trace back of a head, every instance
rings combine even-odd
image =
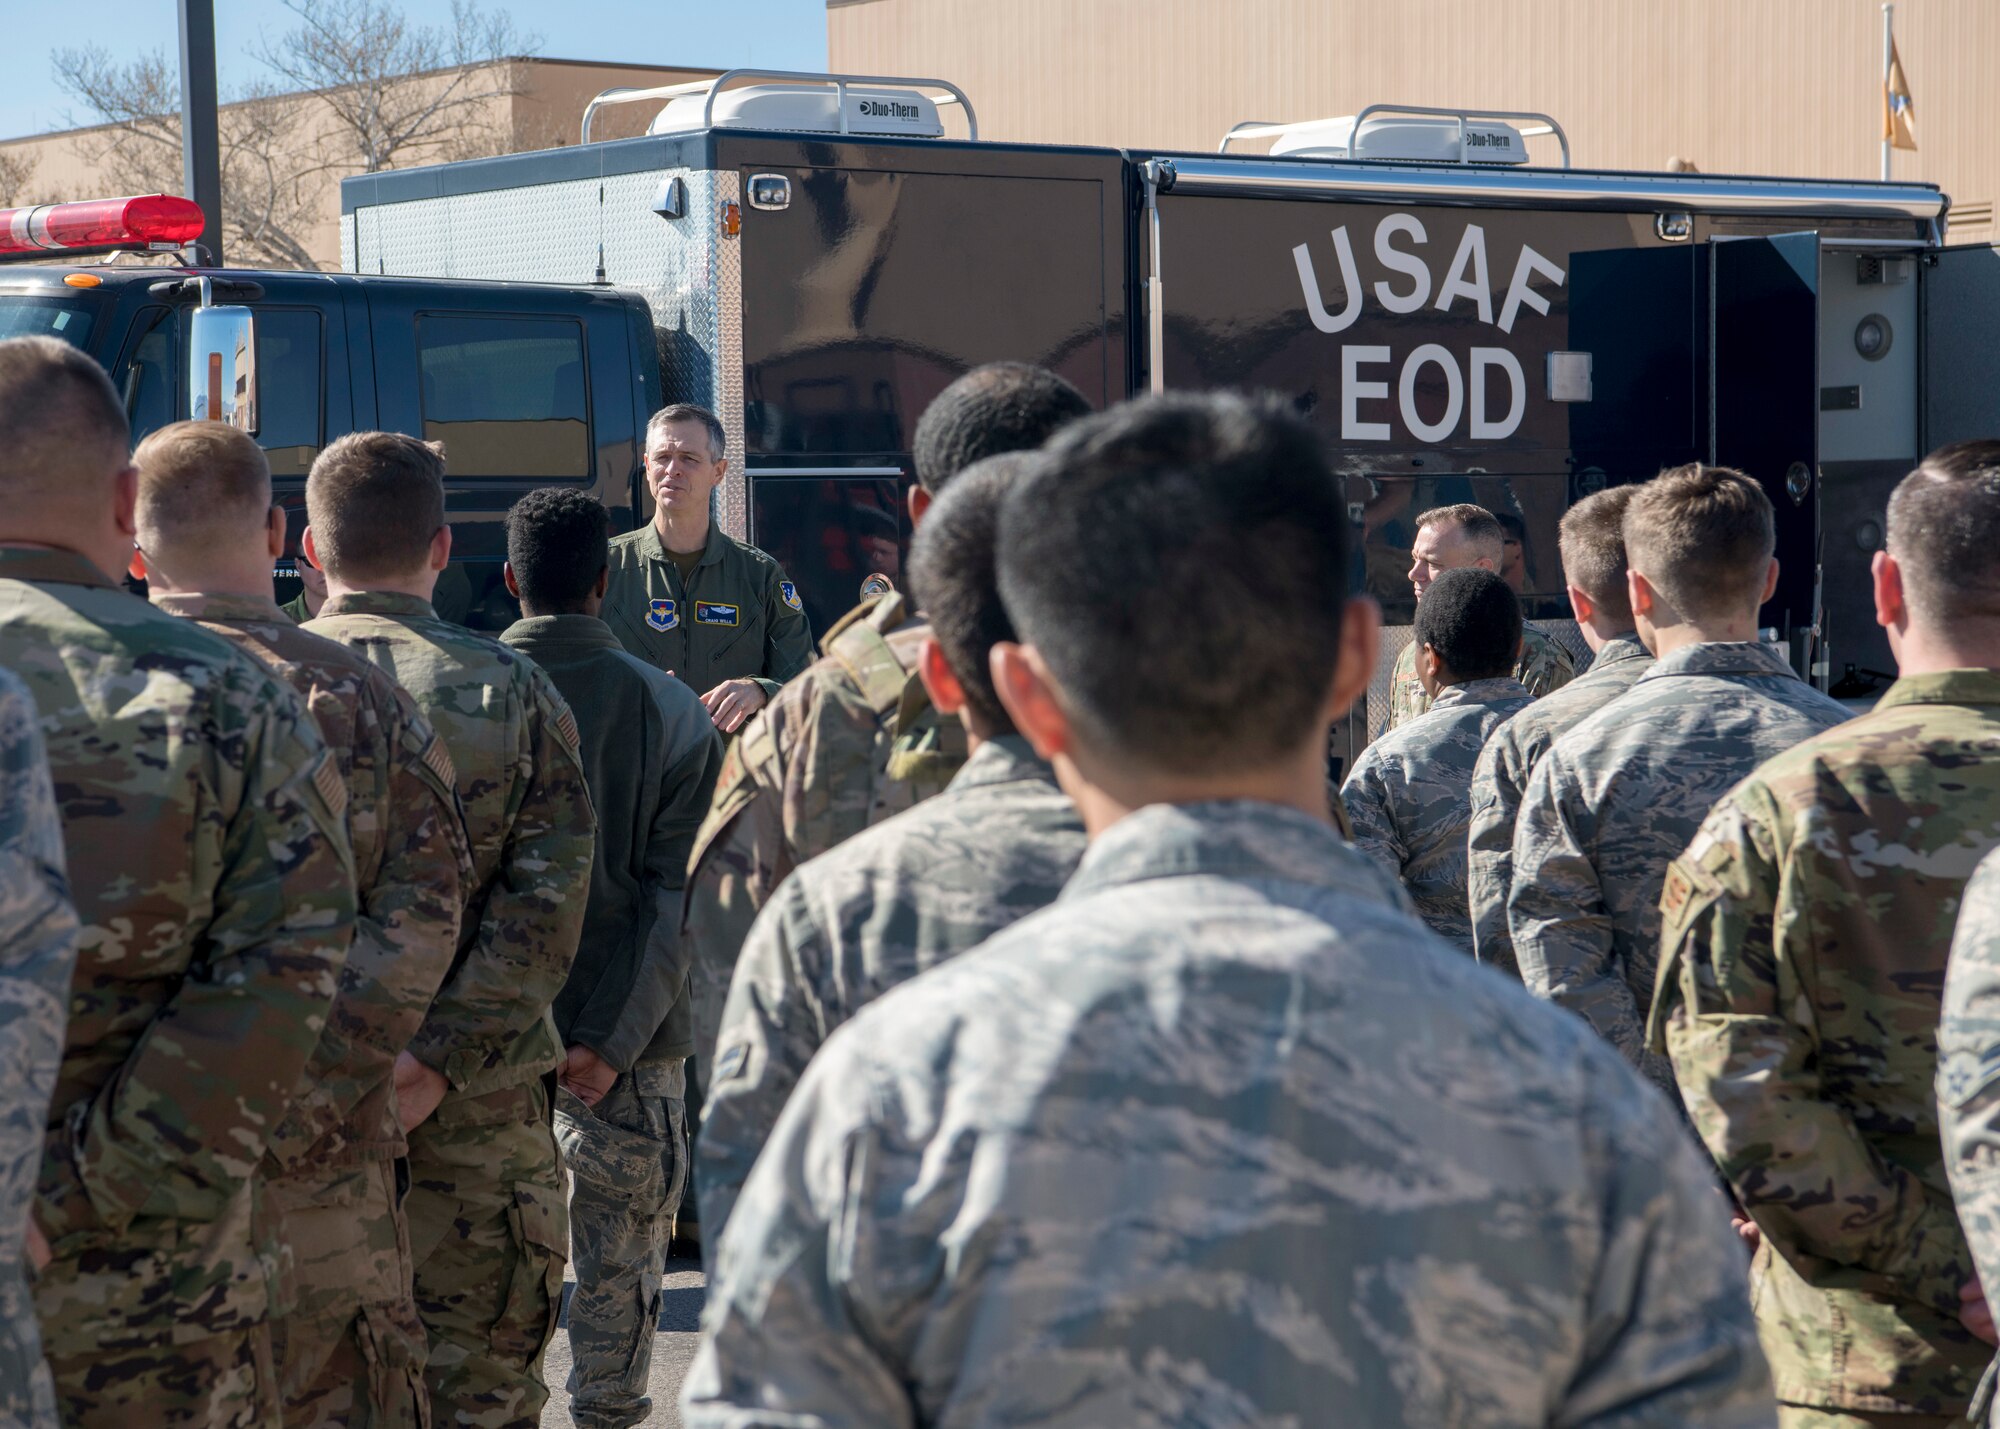
[[[511,507],[506,522],[508,563],[519,589],[522,606],[538,614],[582,614],[599,576],[608,566],[609,514],[600,502],[579,490],[550,487],[529,492]]]
[[[2000,440],[1983,439],[1953,443],[1933,451],[1897,485],[1887,506],[1887,548],[1901,569],[1905,594],[1913,618],[1928,625],[2000,619]]]
[[[1264,767],[1325,733],[1318,726],[1336,674],[1346,596],[1347,505],[1319,436],[1277,405],[1230,394],[1151,396],[1077,422],[1046,447],[1047,463],[1009,496],[1001,521],[1000,585],[1020,636],[1039,650],[1063,690],[1076,735],[1100,753],[1166,773],[1227,775]]]
[[[1623,524],[1626,511],[1639,488],[1632,484],[1597,492],[1576,503],[1561,519],[1559,530],[1560,555],[1567,582],[1584,592],[1614,623],[1630,626],[1631,616]]]
[[[82,351],[53,337],[24,337],[0,341],[0,523],[8,513],[102,501],[111,478],[125,467],[129,451],[129,427],[122,401],[102,366]]]
[[[187,420],[163,427],[143,439],[132,458],[140,473],[136,514],[140,550],[157,557],[177,552],[196,557],[211,550],[235,553],[247,543],[261,545],[272,501],[270,466],[262,449],[250,436],[223,422]]]
[[[1755,617],[1775,546],[1775,519],[1770,500],[1756,480],[1735,469],[1692,463],[1667,470],[1638,488],[1625,511],[1623,530],[1629,568],[1642,574],[1685,620]]]
[[[993,645],[1018,639],[999,592],[997,569],[998,532],[1006,497],[1045,463],[1040,453],[1014,452],[982,459],[959,473],[926,513],[911,543],[910,587],[963,691],[968,711],[983,734],[994,736],[1015,733],[1015,727],[995,693],[988,659]]]
[[[1522,637],[1523,619],[1520,603],[1509,584],[1498,574],[1478,568],[1461,568],[1440,573],[1417,606],[1412,638],[1420,648],[1429,644],[1456,680],[1465,681],[1504,677],[1514,670]]]
[[[1415,525],[1419,531],[1435,526],[1452,533],[1456,539],[1467,544],[1478,558],[1491,559],[1496,565],[1504,558],[1505,530],[1497,517],[1486,508],[1468,502],[1426,510],[1416,518]]]
[[[917,423],[913,444],[915,474],[925,490],[936,496],[963,469],[991,455],[1039,449],[1057,430],[1092,411],[1088,402],[1068,381],[1045,369],[1020,362],[1000,362],[977,367],[952,382],[926,409]]]
[[[324,569],[350,584],[401,577],[423,566],[434,534],[445,523],[444,460],[440,447],[403,434],[369,430],[341,437],[323,450],[313,464],[306,484],[307,509],[317,554]]]

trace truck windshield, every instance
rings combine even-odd
[[[50,297],[0,293],[0,339],[28,336],[55,336],[87,351],[91,332],[100,304],[99,300],[78,296]]]

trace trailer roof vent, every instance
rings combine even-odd
[[[964,110],[969,138],[977,140],[977,123],[970,102],[959,87],[940,80],[735,69],[711,79],[647,89],[614,89],[598,94],[585,109],[581,140],[591,143],[593,118],[605,105],[662,99],[668,100],[647,131],[652,135],[691,132],[720,127],[880,137],[937,138],[945,132],[939,110],[955,104]],[[735,88],[728,87],[747,78],[763,82]]]
[[[1270,138],[1272,156],[1470,164],[1520,165],[1529,162],[1526,137],[1553,134],[1561,143],[1564,168],[1569,167],[1569,146],[1560,126],[1545,115],[1506,111],[1453,110],[1394,105],[1370,105],[1357,115],[1291,123],[1245,122],[1232,127],[1218,148],[1223,153],[1238,139]]]

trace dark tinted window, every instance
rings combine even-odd
[[[582,326],[571,319],[432,316],[418,319],[418,342],[424,436],[446,444],[448,469],[456,477],[584,478],[592,473]]]
[[[56,336],[80,348],[87,346],[98,304],[88,300],[20,295],[0,295],[0,339],[28,336]]]
[[[142,309],[135,317],[127,355],[119,380],[134,442],[177,419],[179,400],[174,313],[169,307],[155,306]]]
[[[321,314],[316,310],[257,307],[256,311],[258,364],[257,442],[265,448],[274,476],[305,476],[321,446],[322,364]]]

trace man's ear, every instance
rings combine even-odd
[[[919,649],[918,674],[935,707],[943,714],[956,714],[964,708],[966,701],[962,685],[950,667],[939,642],[927,636]]]
[[[127,537],[136,537],[136,509],[138,478],[137,467],[128,463],[114,478],[113,503],[113,517],[120,534]]]
[[[1770,561],[1765,580],[1760,603],[1768,602],[1774,594],[1780,575],[1780,564],[1775,555]]]
[[[1568,584],[1565,589],[1573,611],[1574,618],[1580,624],[1585,624],[1591,619],[1595,611],[1594,603],[1588,594],[1574,584]]]
[[[592,593],[593,597],[601,600],[606,596],[608,589],[608,566],[600,568]]]
[[[267,514],[267,555],[274,561],[283,556],[287,527],[287,520],[284,508],[273,502]]]
[[[449,563],[452,546],[452,533],[449,524],[440,526],[431,538],[428,563],[429,569],[442,572]]]
[[[1901,629],[1908,620],[1908,609],[1903,574],[1896,558],[1886,550],[1877,550],[1871,562],[1872,586],[1876,620],[1879,626],[1889,629]]]
[[[147,569],[143,551],[135,545],[128,563],[127,572],[133,580],[144,582],[148,580]]]
[[[1647,579],[1635,569],[1627,569],[1628,600],[1635,617],[1644,617],[1651,621],[1657,602],[1657,595]]]
[[[913,484],[909,489],[906,499],[911,521],[913,526],[922,521],[934,498],[931,493],[921,485]]]
[[[1026,738],[1039,756],[1050,761],[1072,750],[1074,743],[1072,727],[1061,700],[1060,689],[1035,646],[1012,642],[998,642],[991,651],[989,666],[999,698],[1021,736]]]
[[[1347,599],[1342,608],[1341,642],[1333,678],[1329,688],[1326,724],[1330,725],[1346,715],[1356,702],[1365,696],[1380,655],[1381,616],[1378,604],[1371,597],[1355,596]]]
[[[303,529],[301,537],[301,551],[307,562],[316,570],[324,571],[324,567],[317,553],[315,536],[312,528],[309,524]]]
[[[516,577],[510,562],[505,562],[503,566],[503,582],[508,594],[518,601],[520,597],[520,592]]]

